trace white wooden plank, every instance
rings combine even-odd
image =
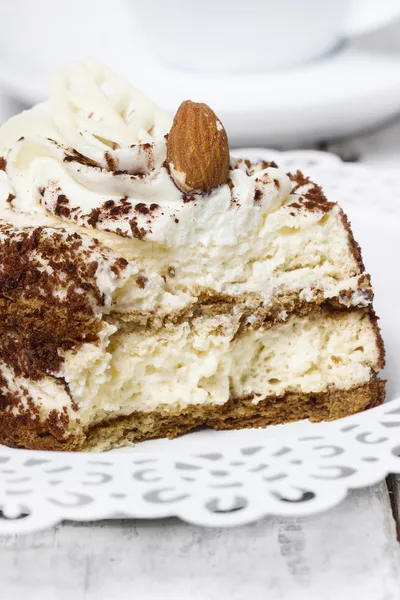
[[[67,524],[39,534],[19,537],[0,538],[0,566],[1,598],[17,600],[71,600],[124,600],[129,598],[175,600],[242,599],[261,600],[344,600],[357,598],[379,600],[398,600],[400,596],[400,554],[386,486],[382,484],[372,489],[354,492],[338,507],[327,513],[308,519],[265,519],[253,525],[231,529],[206,529],[187,525],[173,519],[155,522],[111,521],[89,525]]]

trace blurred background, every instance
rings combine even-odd
[[[367,161],[369,149],[381,144],[379,157],[386,153],[394,163],[400,156],[400,0],[219,0],[47,0],[14,0],[0,3],[0,120],[47,97],[53,70],[77,59],[94,58],[102,60],[149,96],[172,115],[181,101],[188,98],[209,103],[224,123],[232,146],[334,149],[346,159],[358,158],[361,146]]]

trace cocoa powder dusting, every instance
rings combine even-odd
[[[113,157],[110,152],[106,151],[104,156],[106,161],[107,167],[109,171],[116,171],[118,166],[117,163]]]
[[[67,218],[69,218],[71,212],[68,206],[69,202],[65,194],[59,194],[54,208],[54,212],[57,216]]]
[[[146,215],[149,213],[149,209],[146,204],[142,203],[139,203],[135,205],[135,210],[141,214]]]
[[[256,189],[254,195],[254,199],[256,202],[260,202],[263,196],[263,193],[261,189]]]
[[[137,219],[134,217],[130,222],[130,226],[133,237],[140,240],[143,240],[148,232],[142,227],[139,227],[138,224]]]
[[[95,208],[90,212],[89,217],[87,220],[87,223],[93,227],[95,227],[99,220],[100,212],[100,208]]]
[[[120,276],[123,270],[124,271],[128,265],[128,261],[124,258],[120,257],[115,261],[111,267],[111,269],[116,275]]]
[[[86,342],[96,341],[100,325],[99,319],[93,314],[94,307],[104,305],[104,299],[96,284],[95,275],[98,264],[96,260],[90,260],[91,252],[98,247],[95,241],[90,248],[83,248],[81,235],[69,234],[63,230],[50,228],[16,228],[3,223],[0,228],[3,239],[0,244],[0,262],[2,269],[0,276],[0,360],[12,367],[16,374],[36,380],[47,374],[52,374],[58,371],[63,359],[61,351],[70,350]],[[62,294],[54,295],[55,290],[62,290]],[[78,290],[86,290],[84,295]]]
[[[144,289],[148,281],[148,280],[145,276],[141,275],[139,275],[136,280],[136,282],[139,288]]]
[[[304,176],[301,171],[297,170],[295,174],[289,173],[288,174],[289,179],[295,184],[292,190],[292,194],[299,193],[298,201],[295,203],[291,203],[291,207],[297,208],[297,205],[304,207],[310,211],[315,211],[317,210],[327,212],[336,204],[328,201],[321,187],[311,181],[309,177]],[[300,189],[305,186],[312,186],[303,192]]]
[[[92,167],[96,168],[100,168],[98,163],[97,163],[81,154],[75,150],[69,148],[68,154],[64,155],[63,162],[69,163],[72,162],[76,162],[84,166]]]

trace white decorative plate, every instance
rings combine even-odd
[[[306,421],[266,429],[225,432],[199,431],[174,440],[159,440],[140,444],[135,447],[102,454],[64,453],[17,450],[0,446],[0,534],[30,532],[51,526],[64,519],[82,521],[115,517],[157,518],[175,515],[189,522],[207,526],[229,526],[247,523],[269,514],[300,516],[326,510],[342,500],[349,489],[366,486],[382,480],[389,472],[400,472],[400,313],[398,306],[400,279],[396,271],[400,248],[400,191],[397,172],[371,170],[359,165],[342,164],[335,156],[314,152],[279,153],[262,150],[245,150],[242,155],[272,159],[288,170],[301,168],[324,186],[329,198],[340,201],[351,218],[356,237],[363,247],[365,261],[376,289],[376,305],[388,354],[388,402],[383,406],[331,423],[312,424]]]

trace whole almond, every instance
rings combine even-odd
[[[209,106],[203,103],[197,103],[187,100],[181,104],[176,114],[168,137],[167,160],[172,176],[177,186],[186,193],[195,190],[207,192],[227,182],[228,178],[230,157],[228,140],[226,132],[221,122]]]

